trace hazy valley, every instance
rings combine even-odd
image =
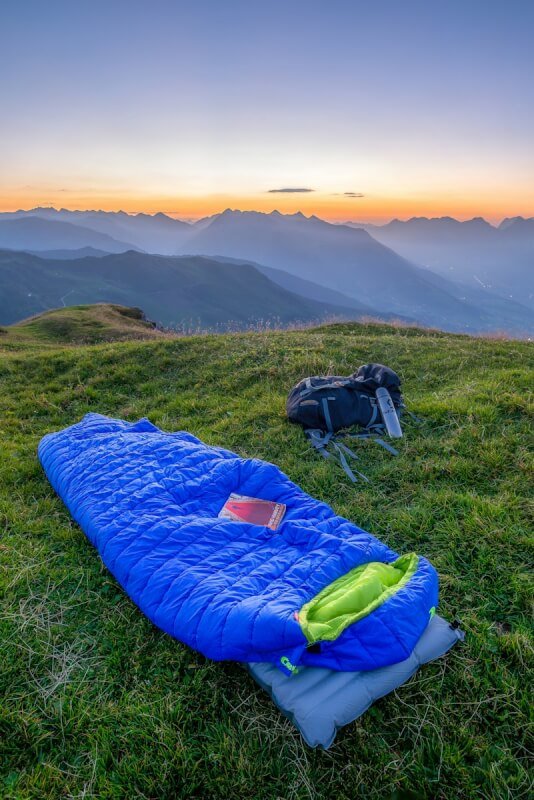
[[[8,324],[55,307],[77,303],[109,302],[140,306],[160,325],[178,329],[197,327],[210,330],[249,326],[261,321],[280,326],[302,321],[319,321],[330,318],[349,320],[371,316],[387,320],[391,318],[450,331],[473,333],[501,332],[528,338],[534,330],[533,286],[534,246],[534,220],[512,219],[495,228],[480,218],[463,223],[448,218],[395,221],[383,226],[329,223],[312,215],[230,211],[190,223],[160,213],[131,215],[123,212],[74,211],[39,208],[0,214],[0,324]]]

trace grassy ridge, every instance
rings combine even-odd
[[[0,347],[5,348],[12,345],[17,349],[24,344],[33,349],[36,345],[81,344],[95,344],[110,341],[159,338],[164,335],[154,324],[146,320],[143,313],[140,309],[120,305],[104,304],[81,305],[55,309],[29,318],[13,325],[0,327]]]
[[[0,585],[2,658],[0,674],[0,797],[5,798],[163,798],[186,797],[219,798],[526,798],[530,791],[527,757],[531,639],[527,488],[532,462],[528,447],[532,409],[527,400],[533,362],[528,344],[351,324],[305,331],[127,342],[84,347],[46,345],[0,347]],[[151,627],[117,586],[46,481],[34,453],[41,435],[76,421],[89,410],[133,419],[146,416],[165,430],[188,429],[206,441],[274,461],[306,489],[401,552],[415,550],[428,556],[441,574],[441,614],[460,617],[468,638],[444,659],[423,668],[410,683],[374,706],[362,719],[345,729],[329,753],[311,751],[238,665],[212,663]],[[327,372],[347,373],[368,360],[390,364],[401,373],[408,405],[427,420],[423,427],[408,426],[398,460],[362,442],[360,467],[373,481],[354,488],[335,467],[310,453],[300,430],[284,420],[286,390],[301,376]]]

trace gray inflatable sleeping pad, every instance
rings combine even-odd
[[[326,749],[331,746],[339,729],[358,718],[377,700],[405,683],[422,665],[443,655],[459,640],[463,640],[465,634],[458,628],[452,626],[441,617],[434,615],[409,658],[402,662],[371,671],[359,672],[342,672],[319,668],[303,667],[289,678],[271,663],[252,663],[246,666],[255,679],[270,695],[277,706],[295,725],[308,745]]]

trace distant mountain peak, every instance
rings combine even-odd
[[[473,227],[488,228],[493,228],[494,226],[490,224],[487,220],[480,216],[475,216],[471,220],[467,220],[464,224],[468,224]]]
[[[515,216],[510,218],[506,218],[502,220],[498,227],[501,230],[508,228],[517,223],[521,224],[521,223],[526,221],[523,216]]]
[[[27,212],[22,212],[30,214],[34,213],[50,213],[55,214],[59,213],[58,210],[51,206],[38,206],[31,209]],[[65,211],[62,208],[61,211]]]
[[[446,227],[453,228],[459,228],[464,227],[486,229],[494,229],[494,226],[482,217],[478,216],[468,220],[462,221],[450,216],[445,215],[438,217],[414,216],[408,219],[404,220],[396,218],[381,226],[375,226],[373,227],[394,228],[415,227],[433,229]]]

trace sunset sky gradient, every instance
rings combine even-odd
[[[176,2],[20,0],[0,5],[0,211],[41,205],[166,213],[190,219],[233,208],[313,213],[328,219],[370,221],[417,215],[484,216],[493,221],[512,215],[534,216],[534,4],[529,2],[361,2],[357,0],[240,2]]]

